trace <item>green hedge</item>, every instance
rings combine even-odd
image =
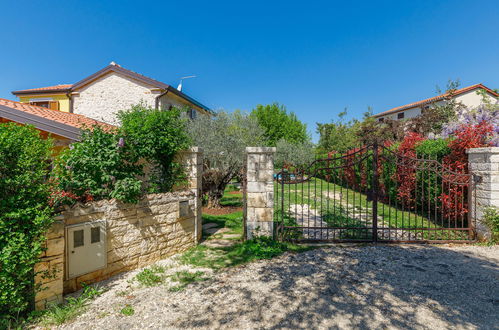
[[[35,290],[33,282],[34,277],[33,268],[43,250],[44,234],[52,222],[52,211],[48,204],[49,190],[46,179],[49,173],[49,164],[52,145],[51,141],[41,139],[38,131],[33,128],[10,123],[0,125],[0,325],[10,316],[14,317],[29,310],[33,300]]]

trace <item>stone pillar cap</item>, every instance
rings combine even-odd
[[[480,148],[474,148],[468,149],[467,148],[466,153],[471,154],[480,153],[484,153],[499,154],[499,147],[484,147]]]
[[[246,153],[275,153],[276,151],[276,147],[246,147]]]

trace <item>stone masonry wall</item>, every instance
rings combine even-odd
[[[479,176],[479,180],[475,185],[472,193],[476,199],[476,210],[473,202],[470,209],[472,217],[475,217],[476,223],[476,230],[479,240],[489,239],[491,234],[489,229],[482,221],[485,209],[491,207],[495,207],[499,208],[499,147],[492,147],[488,148],[474,148],[467,151],[468,155],[469,167],[472,174]]]
[[[191,191],[180,192],[148,195],[137,204],[123,204],[114,200],[97,202],[86,205],[80,205],[65,212],[61,215],[66,225],[70,225],[89,221],[105,219],[107,232],[107,267],[102,269],[70,279],[64,279],[64,294],[80,289],[82,281],[87,284],[103,280],[118,273],[146,266],[156,261],[186,250],[196,244],[194,233],[196,220],[194,211],[195,196]],[[188,215],[181,218],[179,214],[179,201],[188,201],[189,205]]]
[[[61,303],[63,299],[63,285],[64,267],[65,229],[63,221],[55,221],[47,233],[47,239],[45,243],[46,251],[42,254],[40,262],[36,264],[34,268],[35,275],[35,282],[43,288],[43,290],[37,292],[35,296],[35,309],[39,310],[45,308],[46,305],[53,303]]]
[[[203,167],[202,149],[196,147],[178,154],[178,159],[185,167],[188,182],[186,186],[178,187],[179,191],[167,193],[146,195],[138,204],[124,204],[114,200],[103,200],[68,208],[58,216],[51,228],[47,233],[46,250],[41,257],[40,262],[35,265],[35,284],[41,286],[35,297],[35,308],[39,310],[46,308],[48,304],[62,302],[63,294],[78,290],[83,282],[88,284],[102,280],[121,272],[143,267],[174,254],[182,252],[198,243],[201,238],[202,229],[201,208],[201,187]],[[91,222],[99,220],[106,220],[107,258],[107,267],[71,279],[67,278],[66,226],[75,224]],[[180,210],[180,201],[186,201],[187,205],[182,206]]]
[[[118,111],[128,109],[142,101],[146,106],[155,107],[155,99],[160,93],[159,91],[155,92],[151,91],[153,87],[131,79],[117,73],[112,72],[83,87],[76,91],[80,94],[73,95],[73,113],[84,115],[94,119],[103,121],[114,125],[118,124],[116,116]]]
[[[273,160],[276,148],[266,147],[246,147],[246,154],[247,169],[246,178],[246,226],[247,238],[249,239],[255,236],[273,236],[274,231],[273,224],[273,209],[274,197],[273,174],[274,167]]]

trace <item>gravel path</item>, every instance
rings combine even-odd
[[[256,262],[211,275],[211,280],[196,283],[179,292],[171,292],[164,286],[134,290],[127,296],[119,294],[128,284],[133,272],[107,281],[108,291],[94,301],[87,312],[62,329],[181,329],[204,328],[209,329],[228,328],[232,329],[275,328],[321,328],[344,329],[356,328],[466,329],[499,329],[499,247],[415,245],[355,246],[336,245],[299,254],[287,254],[275,259]],[[135,315],[125,316],[118,311],[126,304],[133,306]],[[163,262],[173,265],[171,260]]]

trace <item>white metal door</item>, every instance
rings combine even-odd
[[[93,221],[86,223],[68,226],[67,231],[68,277],[71,278],[97,270],[106,267],[107,258],[106,239],[106,230],[105,221]]]

